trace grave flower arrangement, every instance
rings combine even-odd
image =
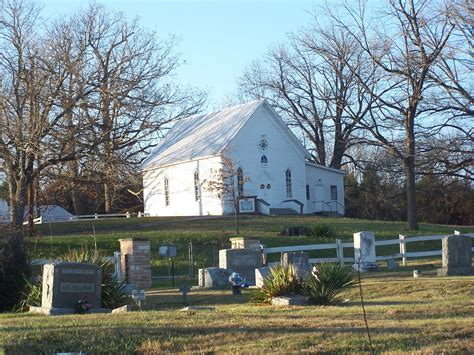
[[[82,299],[78,300],[75,307],[75,312],[78,314],[84,314],[88,312],[92,307],[92,304],[88,303],[88,298],[86,294],[84,294]]]

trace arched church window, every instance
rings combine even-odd
[[[286,180],[286,192],[287,198],[292,198],[292,181],[291,170],[289,169],[287,169],[285,174]]]
[[[165,204],[167,207],[170,203],[169,188],[169,181],[167,177],[165,177],[164,180],[164,188],[165,200]]]
[[[199,190],[199,174],[197,170],[194,173],[194,187],[195,201],[198,201],[200,197]]]

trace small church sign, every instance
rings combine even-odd
[[[241,198],[239,201],[239,209],[240,213],[253,213],[256,211],[255,204],[255,197],[248,197],[246,198]]]

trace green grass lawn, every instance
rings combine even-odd
[[[153,276],[169,276],[169,261],[158,256],[158,246],[164,244],[177,245],[178,255],[175,261],[176,273],[180,275],[187,274],[189,269],[188,255],[189,243],[193,243],[195,269],[218,265],[218,250],[230,247],[229,238],[236,235],[233,217],[212,217],[208,219],[170,217],[168,218],[137,218],[57,223],[38,226],[38,237],[27,239],[29,253],[32,258],[57,258],[71,250],[77,249],[87,245],[91,247],[95,244],[106,254],[111,255],[119,249],[119,238],[144,237],[151,239]],[[360,220],[344,218],[323,218],[315,216],[242,216],[241,221],[241,235],[256,237],[266,246],[279,246],[324,243],[334,243],[336,237],[345,241],[352,241],[354,232],[365,230],[374,232],[377,240],[386,239],[397,239],[399,234],[410,235],[452,234],[454,229],[474,233],[474,227],[458,227],[424,224],[420,224],[420,231],[408,233],[403,222],[395,222]],[[334,238],[328,239],[316,237],[284,237],[279,235],[284,227],[293,226],[311,227],[317,224],[325,224],[334,231]],[[441,250],[441,241],[426,242],[412,243],[408,244],[408,251]],[[380,256],[399,252],[398,245],[376,248]],[[335,250],[310,252],[310,257],[335,257]],[[270,257],[270,261],[278,259],[279,255],[274,254]],[[352,256],[352,250],[344,249],[348,256]]]
[[[214,307],[213,311],[178,312],[183,305],[177,288],[183,283],[196,284],[196,280],[179,278],[176,288],[169,288],[169,281],[156,280],[147,297],[147,310],[120,314],[58,316],[54,317],[26,314],[0,314],[0,351],[16,354],[66,352],[115,353],[201,352],[370,352],[369,348],[356,287],[345,292],[348,302],[338,307],[320,307],[316,306],[279,308],[249,302],[251,290],[245,290],[242,296],[232,296],[230,290],[193,289],[189,297],[192,305]],[[384,267],[378,272],[364,275],[363,285],[371,334],[376,352],[474,352],[474,277],[435,277],[435,268],[440,266],[441,258],[408,261],[409,265],[389,274]],[[192,240],[195,257],[195,268],[212,266],[217,263],[216,253],[219,249],[230,247],[229,238],[235,235],[232,217],[203,219],[167,218],[126,219],[63,223],[39,226],[37,237],[26,239],[30,258],[56,258],[71,250],[96,244],[108,256],[119,249],[119,238],[146,237],[151,240],[153,276],[169,275],[169,261],[158,256],[158,246],[162,244],[177,245],[179,254],[176,260],[177,274],[186,274],[188,270],[188,246]],[[246,216],[241,219],[241,235],[256,237],[266,246],[277,246],[322,243],[332,243],[336,237],[351,242],[353,233],[362,230],[373,231],[377,240],[398,238],[398,234],[415,235],[450,234],[454,229],[474,233],[474,227],[467,228],[422,224],[416,233],[406,233],[405,223],[323,218],[312,216],[273,217],[259,216]],[[278,235],[285,226],[311,226],[325,223],[334,231],[333,238],[307,237],[285,237]],[[409,250],[441,249],[441,242],[411,244]],[[378,255],[399,251],[395,248],[377,248]],[[423,276],[415,279],[410,275],[414,268],[422,270]],[[317,252],[310,257],[331,256],[324,252]]]
[[[147,296],[147,304],[150,310],[120,314],[49,316],[21,314],[0,314],[0,348],[9,354],[68,352],[113,353],[204,352],[276,352],[280,353],[297,352],[370,352],[356,287],[343,294],[349,301],[341,306],[322,307],[314,306],[277,308],[267,305],[248,303],[250,290],[239,296],[232,296],[230,290],[192,290],[189,296],[192,305],[213,306],[213,311],[178,312],[183,305],[178,290],[151,290]],[[377,273],[365,276],[363,283],[370,329],[376,352],[424,352],[470,353],[474,351],[474,277],[435,277],[433,271],[428,271],[420,278],[411,278],[407,272],[389,273]]]

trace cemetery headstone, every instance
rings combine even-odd
[[[375,240],[375,236],[373,232],[362,231],[354,234],[354,255],[355,263],[352,267],[356,270],[360,270],[362,272],[373,271],[378,269],[376,261]]]
[[[256,286],[261,288],[263,285],[263,281],[269,274],[270,276],[270,267],[261,267],[263,268],[259,268],[255,269],[255,274]]]
[[[52,314],[70,314],[78,312],[78,305],[83,305],[82,311],[95,312],[107,312],[111,310],[101,309],[101,270],[99,266],[86,263],[76,263],[61,262],[57,263],[49,264],[44,265],[43,273],[42,296],[42,302],[41,307],[31,307],[31,311],[37,313]]]
[[[289,252],[281,254],[281,265],[284,269],[290,265],[294,268],[295,274],[299,277],[303,278],[308,276],[311,274],[312,268],[311,264],[309,262],[308,254],[303,252]]]
[[[460,235],[453,235],[442,238],[442,268],[438,270],[438,276],[470,275],[474,275],[474,271],[472,265],[472,242],[470,236]]]
[[[182,293],[183,297],[183,301],[185,304],[189,304],[188,298],[188,294],[191,290],[191,288],[185,285],[178,290]]]
[[[250,285],[255,285],[255,269],[262,267],[262,261],[261,254],[259,250],[246,249],[224,249],[219,251],[219,267],[224,269],[228,269],[239,274]]]
[[[390,270],[394,270],[398,268],[398,262],[394,259],[389,259],[385,262],[387,262],[387,268]]]
[[[199,269],[198,274],[198,283],[199,287],[212,288],[217,288],[228,287],[229,283],[228,279],[232,272],[232,270],[224,269],[216,267],[211,267],[207,268]]]
[[[141,309],[144,306],[146,302],[146,297],[145,290],[132,290],[132,299],[137,306]]]

